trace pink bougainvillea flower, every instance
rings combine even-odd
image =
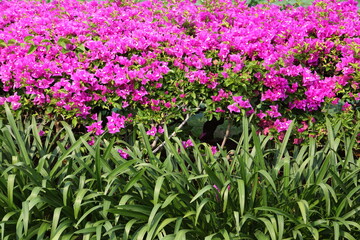
[[[18,102],[11,102],[11,109],[15,111],[16,110],[20,108],[22,104]]]
[[[287,131],[287,130],[290,125],[292,121],[293,120],[289,120],[283,119],[281,120],[277,119],[274,123],[274,125],[275,129],[279,132]]]
[[[348,112],[352,109],[352,105],[347,102],[342,106],[342,111],[347,112]]]
[[[164,129],[160,126],[157,128],[157,132],[161,134],[164,133]]]
[[[303,132],[307,130],[309,126],[308,126],[307,122],[303,121],[302,120],[302,124],[303,126],[297,130],[299,131],[297,132]]]
[[[88,132],[91,132],[95,134],[96,135],[100,135],[105,131],[103,130],[102,129],[102,121],[97,121],[99,122],[95,122],[89,126],[86,126]]]
[[[267,115],[268,114],[263,113],[260,109],[260,111],[257,115],[256,113],[257,117],[259,117],[261,119],[265,118]]]
[[[272,105],[269,107],[272,109],[265,112],[269,115],[267,116],[269,116],[273,118],[280,117],[281,115],[278,111],[278,105]]]
[[[331,103],[335,105],[339,103],[340,98],[335,98]]]
[[[231,113],[234,112],[240,113],[238,112],[240,112],[240,108],[237,107],[236,104],[231,104],[233,105],[230,105],[227,107]]]
[[[93,114],[90,118],[93,120],[97,120],[98,119],[98,115],[97,114]]]
[[[91,138],[88,142],[89,145],[92,146],[95,144],[95,139],[96,138],[92,137]]]
[[[119,154],[122,158],[127,159],[129,156],[129,154],[124,151],[125,150],[119,149],[117,150]]]
[[[221,190],[217,185],[213,185],[213,186],[217,191],[218,192],[219,192],[220,194]]]
[[[359,84],[355,75],[359,70],[359,60],[357,56],[360,32],[357,2],[353,0],[346,1],[328,0],[316,1],[308,7],[284,7],[272,5],[248,7],[245,1],[220,0],[208,6],[197,5],[193,0],[179,0],[167,6],[156,0],[139,3],[127,0],[109,4],[103,1],[78,1],[74,0],[42,1],[2,0],[0,6],[0,17],[1,39],[4,43],[0,50],[0,84],[1,88],[0,106],[7,102],[14,111],[24,110],[32,104],[38,107],[54,108],[53,116],[65,114],[67,118],[78,117],[88,125],[98,120],[94,106],[103,106],[109,109],[119,108],[125,116],[131,112],[142,111],[148,116],[158,113],[165,108],[173,113],[167,116],[182,117],[183,113],[198,107],[193,105],[199,100],[205,103],[211,101],[211,113],[241,113],[244,108],[247,115],[253,111],[263,121],[266,117],[274,119],[272,123],[261,127],[265,132],[274,128],[273,122],[284,115],[291,116],[315,111],[320,114],[328,99],[334,99],[333,105],[345,100],[344,91],[354,100],[359,100]],[[124,121],[123,117],[111,115],[108,127],[110,133],[120,132]],[[280,132],[287,127],[283,120],[278,120],[275,127]],[[101,133],[101,126],[88,126],[89,132]],[[126,117],[126,121],[133,124],[138,122],[137,115],[130,119]],[[348,103],[343,106],[343,111],[353,113]],[[266,102],[254,107],[250,105],[260,101]],[[155,128],[151,135],[161,131]],[[175,106],[183,110],[176,112]]]
[[[158,131],[156,127],[154,125],[151,129],[146,132],[147,134],[147,135],[151,136],[155,136]]]
[[[302,143],[304,139],[302,138],[294,138],[293,143],[294,144],[298,145]]]
[[[218,151],[217,147],[215,146],[211,146],[211,151],[214,156]]]
[[[121,129],[125,127],[125,125],[126,117],[120,115],[114,112],[112,112],[112,115],[107,117],[108,120],[107,125],[109,132],[113,134],[119,132],[120,130]]]
[[[233,100],[240,106],[238,107],[245,108],[251,108],[251,104],[250,104],[249,100],[243,100],[243,96],[233,96]]]
[[[194,146],[194,145],[191,139],[186,140],[188,141],[182,141],[182,144],[185,149],[190,147]]]

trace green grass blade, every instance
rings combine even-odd
[[[289,139],[293,128],[294,126],[294,121],[292,121],[288,128],[284,137],[281,144],[279,152],[277,156],[277,162],[282,161],[282,159],[284,155]]]
[[[42,223],[38,229],[37,233],[37,237],[36,240],[39,240],[46,239],[44,238],[46,233],[50,228],[51,230],[50,225],[50,224],[46,222]]]
[[[78,228],[79,224],[89,215],[94,212],[97,213],[94,211],[104,206],[101,205],[97,205],[93,207],[88,210],[80,217],[75,226],[75,228]]]
[[[54,210],[52,223],[51,227],[52,226],[51,230],[50,239],[54,239],[56,232],[57,227],[60,219],[60,215],[62,210],[62,207],[59,207]]]
[[[171,223],[176,221],[178,219],[176,218],[166,218],[168,219],[164,219],[161,223],[156,230],[155,234],[153,235],[155,236],[159,236],[157,235],[161,232],[160,231],[164,230],[165,227]],[[161,238],[159,237],[158,237],[159,239]]]
[[[138,127],[141,133],[141,136],[143,140],[143,142],[145,145],[145,147],[149,156],[149,159],[151,163],[155,163],[154,160],[157,159],[155,155],[154,155],[152,151],[153,151],[150,145],[150,140],[149,142],[148,135],[146,133],[144,126],[141,124],[139,124]]]
[[[298,204],[302,217],[304,223],[307,224],[308,220],[309,206],[308,202],[305,200],[301,200],[296,203]]]
[[[9,107],[8,106],[6,102],[5,105],[5,109],[6,115],[12,130],[15,136],[15,139],[20,149],[20,154],[24,159],[25,163],[30,166],[34,165],[33,164],[30,159],[29,154],[28,156],[28,151],[25,145],[23,138],[20,133],[16,123],[12,114]]]
[[[265,162],[262,149],[261,148],[260,139],[256,132],[256,130],[254,126],[252,126],[252,136],[254,143],[254,145],[256,153],[254,158],[255,164],[256,167],[260,170],[265,170],[266,168]]]
[[[268,219],[260,217],[259,220],[260,220],[265,224],[267,232],[269,232],[271,240],[275,240],[277,239],[276,236],[276,230],[275,230],[273,225]]]
[[[196,200],[200,197],[204,195],[204,193],[205,193],[215,188],[212,187],[214,186],[208,185],[204,187],[191,199],[190,203],[194,202]]]
[[[7,195],[10,209],[11,208],[15,207],[14,206],[14,200],[13,202],[14,197],[14,193],[15,179],[16,175],[14,174],[10,174],[9,176],[8,174],[7,185]]]
[[[81,204],[85,195],[89,190],[87,189],[81,189],[77,192],[76,197],[73,205],[74,213],[74,218],[77,219],[78,219],[78,216],[81,209]]]
[[[180,194],[178,193],[172,193],[174,194],[169,195],[165,200],[162,205],[162,208],[166,208],[167,206],[171,204],[174,199],[178,197],[177,196]]]
[[[276,194],[277,191],[276,186],[274,182],[269,173],[264,170],[261,170],[257,172],[260,173],[267,181],[271,186]]]
[[[154,196],[153,203],[155,205],[158,203],[160,192],[161,191],[164,180],[165,179],[164,176],[160,176],[156,181],[154,192]]]
[[[138,220],[136,219],[132,219],[126,223],[124,231],[123,238],[125,240],[129,239],[129,235],[132,227]]]
[[[142,177],[146,170],[147,169],[142,169],[142,170],[135,174],[135,176],[133,176],[129,182],[128,182],[124,188],[124,192],[130,191],[128,190],[131,189]]]
[[[237,181],[238,191],[239,201],[240,215],[242,216],[244,215],[246,199],[245,184],[244,180],[240,179],[238,180]]]
[[[152,209],[148,219],[148,225],[151,226],[152,226],[154,222],[153,223],[155,215],[157,214],[159,209],[161,208],[161,204],[160,203],[158,204],[154,204],[154,205],[153,209]]]

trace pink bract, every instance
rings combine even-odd
[[[280,132],[286,131],[290,118],[307,113],[320,113],[326,102],[337,104],[341,100],[343,91],[347,91],[354,102],[359,100],[359,80],[356,74],[360,69],[360,59],[358,55],[360,44],[360,21],[356,1],[317,0],[309,7],[283,7],[264,4],[249,8],[244,1],[217,0],[206,6],[198,5],[189,0],[177,1],[165,6],[162,1],[153,0],[137,4],[129,2],[125,4],[100,1],[55,0],[48,3],[41,1],[4,0],[0,2],[0,89],[2,93],[0,104],[10,103],[13,111],[33,108],[52,116],[65,116],[69,119],[78,118],[87,124],[88,131],[100,135],[104,132],[97,118],[95,106],[112,111],[107,118],[107,127],[110,133],[117,133],[128,124],[138,124],[140,120],[151,126],[168,121],[182,118],[201,102],[206,103],[207,111],[225,116],[231,113],[235,116],[241,113],[241,109],[246,109],[248,114],[255,114],[260,125],[264,119],[272,119],[275,128]],[[151,128],[147,133],[154,136],[161,129]],[[342,109],[348,111],[352,108],[348,102]]]

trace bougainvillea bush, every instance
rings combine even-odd
[[[304,136],[321,134],[324,116],[336,116],[347,120],[350,128],[359,104],[360,54],[360,20],[356,1],[341,2],[332,0],[316,1],[309,7],[280,6],[263,4],[252,7],[241,1],[217,0],[197,4],[193,1],[147,1],[135,4],[130,1],[106,2],[80,2],[75,0],[41,1],[4,0],[0,2],[0,105],[10,104],[13,111],[25,114],[36,114],[40,117],[70,121],[75,126],[79,125],[86,126],[86,130],[98,136],[105,131],[114,134],[140,122],[146,124],[149,135],[162,134],[161,126],[203,110],[207,117],[226,118],[239,121],[243,114],[254,115],[253,120],[265,134],[272,133],[281,138],[292,121],[295,125],[294,142],[299,144]]]

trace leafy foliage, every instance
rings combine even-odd
[[[360,158],[352,151],[356,143],[356,135],[350,138],[344,134],[345,129],[341,123],[332,123],[327,119],[328,142],[323,146],[317,146],[314,140],[300,147],[287,144],[294,124],[290,125],[282,143],[274,144],[269,136],[259,135],[245,116],[242,122],[242,136],[237,140],[238,146],[233,152],[220,151],[213,153],[208,145],[196,143],[186,149],[178,137],[170,138],[164,126],[165,142],[162,152],[154,153],[144,127],[140,126],[141,133],[132,145],[119,141],[114,137],[106,139],[101,136],[97,137],[93,145],[89,145],[89,133],[77,138],[69,125],[64,122],[56,129],[54,122],[41,129],[34,119],[30,122],[15,118],[6,105],[7,120],[2,122],[0,129],[0,240],[21,239],[204,239],[359,239],[360,235]],[[120,157],[118,144],[127,145],[122,151],[128,153],[128,160]],[[354,128],[358,134],[360,122]],[[45,130],[45,135],[39,136],[41,130]]]

